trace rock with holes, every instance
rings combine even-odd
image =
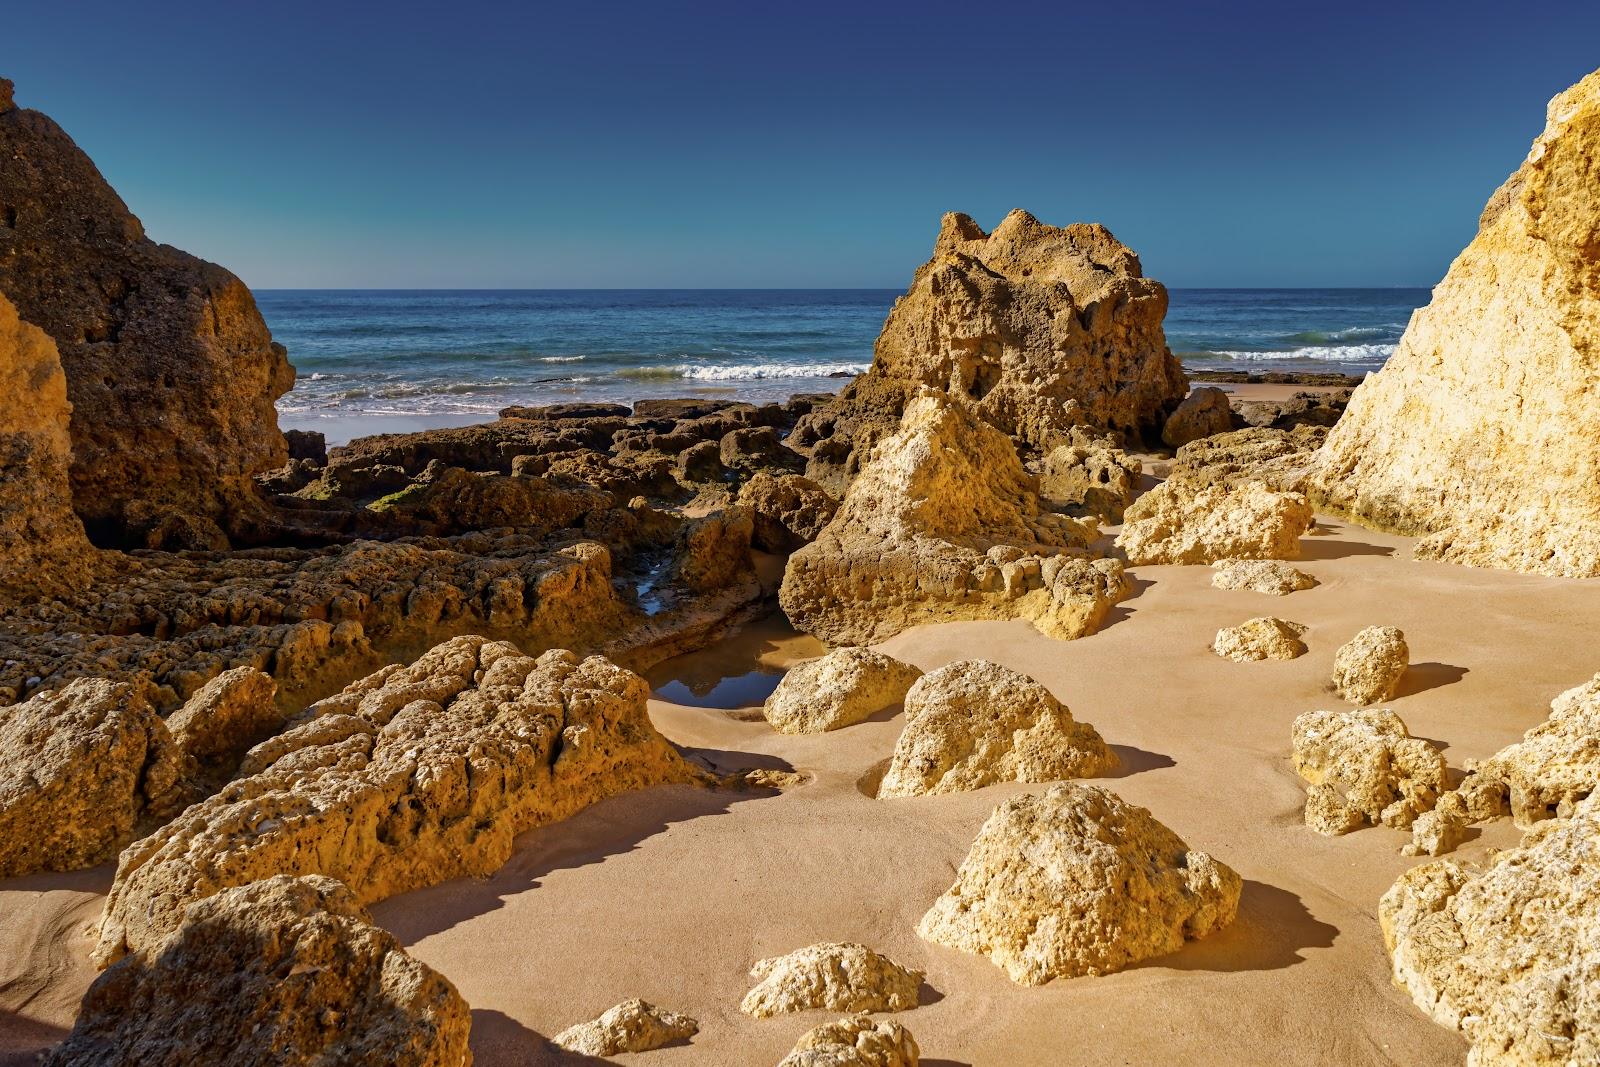
[[[1525,834],[1520,846],[1493,855],[1480,869],[1449,859],[1419,865],[1403,874],[1379,903],[1379,919],[1392,962],[1395,982],[1437,1023],[1460,1032],[1471,1045],[1466,1062],[1474,1067],[1556,1067],[1600,1063],[1600,862],[1600,800],[1592,796],[1576,806],[1569,817],[1542,822]]]
[[[1000,805],[981,829],[952,886],[923,917],[917,931],[929,941],[988,957],[1020,985],[1037,986],[1056,978],[1108,974],[1142,960],[1178,951],[1188,939],[1205,937],[1233,922],[1243,884],[1238,874],[1204,852],[1195,851],[1148,812],[1103,789],[1063,782],[1043,793],[1015,797]]]
[[[909,688],[922,676],[921,669],[866,647],[845,647],[791,668],[765,703],[763,714],[777,731],[791,734],[818,733],[850,726],[903,701]]]
[[[275,701],[277,686],[271,676],[244,665],[224,672],[206,684],[178,710],[167,718],[166,725],[179,749],[195,760],[202,769],[225,778],[231,775],[246,751],[279,729],[287,718]]]
[[[1296,658],[1308,651],[1300,639],[1307,629],[1304,625],[1271,617],[1258,617],[1235,626],[1219,629],[1210,648],[1216,655],[1238,662],[1248,662],[1268,659],[1285,660]]]
[[[1043,685],[1021,673],[988,661],[970,660],[949,664],[928,674],[911,687],[905,702],[905,724],[877,793],[880,799],[968,791],[1001,781],[1042,782],[1107,774],[1120,762],[1091,724],[1075,722],[1070,711]]]
[[[752,539],[754,546],[770,552],[789,553],[812,541],[832,517],[839,502],[818,484],[800,475],[759,471],[739,491],[738,502],[752,511],[754,525]]]
[[[831,644],[871,644],[916,625],[970,619],[1023,618],[1047,635],[1069,640],[1093,631],[1128,588],[1119,562],[1086,558],[1095,528],[1042,508],[1036,479],[1024,470],[1011,441],[938,392],[928,391],[908,405],[900,431],[881,444],[817,539],[789,557],[779,599],[792,623]]]
[[[1269,559],[1225,559],[1212,564],[1215,571],[1211,582],[1215,588],[1229,590],[1248,590],[1270,595],[1281,596],[1314,587],[1317,583],[1315,578],[1281,560]]]
[[[1224,390],[1213,387],[1197,387],[1187,395],[1167,419],[1162,430],[1161,438],[1166,445],[1175,449],[1196,440],[1231,431],[1234,426],[1234,417],[1228,394]]]
[[[44,1059],[47,1067],[193,1067],[200,1064],[227,1064],[231,1067],[280,1067],[291,1064],[337,1064],[343,1067],[471,1067],[469,1006],[448,980],[406,953],[394,936],[373,925],[348,888],[332,878],[278,876],[227,889],[187,906],[173,931],[111,967],[88,990],[72,1033]]]
[[[1131,564],[1210,564],[1222,559],[1294,559],[1300,555],[1300,539],[1313,523],[1313,511],[1302,494],[1272,490],[1259,483],[1201,486],[1181,478],[1171,477],[1140,497],[1124,512],[1124,525],[1115,542]]]
[[[169,815],[189,800],[185,761],[140,687],[98,679],[81,679],[0,710],[0,878],[45,870],[72,870],[96,865],[112,859],[148,818]]]
[[[875,1021],[864,1014],[821,1025],[802,1035],[793,1050],[780,1062],[779,1067],[919,1067],[920,1050],[910,1031],[897,1021],[889,1019]]]
[[[1415,553],[1423,558],[1573,577],[1600,576],[1600,388],[1600,261],[1596,238],[1600,219],[1600,70],[1550,100],[1546,125],[1518,170],[1489,198],[1472,241],[1455,260],[1427,306],[1417,311],[1387,364],[1357,388],[1319,458],[1313,494],[1369,525],[1421,537]]]
[[[581,1055],[603,1057],[651,1051],[691,1038],[700,1031],[698,1022],[689,1016],[663,1009],[635,997],[607,1010],[594,1020],[573,1026],[555,1035],[551,1040],[554,1045]]]
[[[1307,825],[1322,834],[1337,835],[1370,824],[1408,829],[1419,815],[1432,809],[1447,784],[1446,763],[1442,753],[1427,741],[1412,737],[1401,719],[1388,709],[1311,711],[1296,718],[1292,730],[1294,770],[1309,784],[1305,816]]]
[[[529,658],[510,644],[467,635],[438,645],[409,666],[392,665],[315,704],[290,728],[250,750],[234,781],[123,853],[103,914],[96,957],[102,964],[153,944],[176,928],[185,906],[232,886],[280,873],[329,875],[348,884],[363,903],[463,875],[487,876],[509,857],[516,834],[564,818],[609,795],[657,784],[702,780],[651,724],[646,709],[648,686],[640,677],[597,656],[582,660],[564,649]]]
[[[751,976],[759,980],[739,1005],[742,1012],[757,1018],[817,1009],[840,1012],[887,1012],[911,1010],[917,1006],[924,973],[906,968],[862,945],[854,943],[819,943],[781,956],[761,960],[751,969]]]
[[[1409,651],[1403,631],[1393,626],[1374,626],[1365,628],[1336,652],[1332,683],[1336,692],[1354,705],[1365,706],[1392,699],[1397,695],[1401,681],[1409,665]]]

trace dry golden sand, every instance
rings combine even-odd
[[[914,630],[878,647],[930,669],[959,658],[986,657],[1037,677],[1119,750],[1125,768],[1106,784],[1245,877],[1239,920],[1223,933],[1117,975],[1018,988],[987,960],[922,943],[915,922],[946,886],[981,823],[999,801],[1026,786],[999,786],[964,795],[876,801],[862,791],[895,745],[898,714],[821,736],[784,736],[733,712],[652,701],[652,718],[673,741],[705,751],[723,767],[794,766],[816,779],[784,795],[715,793],[677,786],[620,797],[524,837],[512,862],[489,880],[458,880],[378,904],[372,912],[421,958],[450,977],[473,1006],[473,1045],[481,1067],[586,1061],[548,1049],[543,1038],[633,996],[697,1017],[702,1029],[690,1044],[617,1060],[657,1065],[772,1064],[827,1012],[754,1021],[738,1012],[752,962],[819,941],[859,941],[928,974],[923,1007],[901,1015],[932,1065],[1195,1064],[1460,1064],[1466,1044],[1426,1018],[1392,985],[1375,915],[1379,897],[1414,860],[1398,854],[1407,835],[1380,827],[1326,840],[1301,825],[1302,788],[1287,764],[1291,721],[1302,711],[1341,704],[1326,688],[1335,649],[1363,626],[1388,623],[1405,629],[1414,664],[1394,707],[1416,734],[1444,744],[1451,764],[1490,753],[1545,716],[1549,698],[1600,670],[1592,635],[1600,624],[1595,584],[1410,561],[1408,540],[1325,523],[1300,565],[1322,584],[1282,599],[1210,587],[1210,568],[1139,567],[1137,591],[1100,634],[1068,644],[1043,638],[1021,623],[967,623]],[[34,1047],[70,1022],[74,1002],[91,976],[81,924],[93,918],[110,869],[0,882],[0,1036],[0,1050]],[[1207,649],[1216,630],[1269,610],[1307,625],[1308,654],[1289,662],[1231,663]],[[694,657],[698,681],[816,651],[769,625]],[[1472,834],[1463,856],[1513,843],[1519,835],[1504,820]]]

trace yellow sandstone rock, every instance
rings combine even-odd
[[[789,670],[764,705],[763,714],[776,731],[792,734],[818,733],[839,729],[859,722],[904,700],[909,689],[922,675],[921,669],[868,648],[849,647],[837,649],[819,658],[796,665]]]
[[[1432,809],[1446,785],[1446,763],[1440,751],[1424,740],[1411,737],[1402,719],[1387,709],[1312,711],[1297,717],[1292,728],[1292,758],[1295,771],[1309,784],[1304,820],[1310,828],[1327,835],[1342,834],[1369,824],[1408,828],[1419,815]]]
[[[1332,682],[1334,690],[1355,706],[1365,706],[1391,699],[1396,695],[1409,663],[1409,650],[1403,632],[1396,627],[1375,626],[1365,628],[1336,652]]]
[[[694,1036],[699,1030],[698,1021],[686,1015],[665,1010],[637,998],[620,1003],[593,1020],[568,1028],[550,1039],[558,1047],[587,1056],[603,1057],[651,1051]]]
[[[875,1021],[865,1015],[846,1018],[819,1026],[802,1035],[792,1052],[782,1060],[777,1067],[919,1067],[920,1051],[912,1035],[903,1025],[892,1019]]]
[[[739,1009],[756,1018],[816,1009],[857,1013],[907,1011],[917,1007],[923,972],[907,969],[858,943],[818,943],[782,956],[760,960],[749,973],[760,982],[746,994]]]
[[[1269,659],[1287,660],[1303,655],[1307,650],[1300,637],[1307,629],[1304,625],[1271,617],[1261,617],[1248,620],[1237,626],[1219,629],[1211,646],[1214,653],[1239,663]]]

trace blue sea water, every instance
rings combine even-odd
[[[872,345],[899,290],[308,291],[264,290],[256,293],[263,315],[299,372],[297,384],[278,404],[286,426],[335,429],[335,420],[403,418],[430,425],[489,416],[508,404],[699,395],[760,401],[839,388],[871,362]],[[1429,299],[1425,289],[1238,290],[1174,289],[1165,328],[1170,346],[1189,368],[1369,371],[1383,365],[1413,310]]]

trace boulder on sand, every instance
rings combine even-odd
[[[1229,590],[1243,589],[1271,595],[1283,596],[1293,592],[1311,588],[1318,584],[1316,579],[1283,561],[1275,560],[1227,559],[1212,563],[1215,573],[1211,582],[1215,588]]]
[[[819,658],[796,665],[788,671],[764,705],[763,714],[777,731],[790,734],[821,733],[855,724],[904,700],[909,689],[922,675],[921,669],[868,648],[848,647],[835,650]]]
[[[1164,443],[1175,449],[1196,440],[1232,430],[1234,418],[1228,394],[1224,390],[1213,387],[1198,387],[1189,393],[1166,420],[1161,436]]]
[[[987,956],[1020,985],[1042,985],[1054,978],[1107,974],[1139,961],[1177,951],[1187,939],[1203,937],[1233,922],[1243,884],[1238,874],[1205,853],[1193,850],[1145,809],[1129,804],[1107,790],[1064,782],[1041,794],[1017,796],[1001,804],[981,829],[952,886],[923,917],[917,932],[931,942]]]
[[[912,686],[905,700],[905,724],[876,795],[885,798],[970,791],[998,781],[1042,782],[1103,775],[1118,767],[1118,759],[1091,725],[1074,721],[1070,711],[1045,686],[1022,674],[995,663],[974,660],[954,662],[927,674]]]
[[[1388,709],[1312,711],[1297,717],[1292,728],[1292,758],[1295,771],[1309,784],[1304,820],[1309,827],[1325,835],[1339,835],[1369,824],[1408,828],[1419,815],[1432,809],[1447,783],[1447,765],[1441,752],[1427,741],[1411,736],[1402,720]]]
[[[1201,486],[1180,477],[1171,477],[1137,499],[1124,512],[1124,525],[1115,542],[1131,564],[1210,564],[1223,559],[1295,559],[1300,555],[1300,538],[1312,525],[1314,512],[1300,493],[1274,491],[1259,483]]]
[[[550,1041],[560,1048],[586,1056],[603,1057],[651,1051],[693,1037],[699,1030],[699,1023],[689,1016],[663,1009],[635,997],[616,1005],[593,1020],[569,1028],[555,1035]]]
[[[1287,660],[1303,655],[1307,650],[1300,638],[1307,629],[1304,625],[1271,617],[1258,617],[1236,626],[1219,629],[1211,646],[1216,655],[1238,662],[1248,662],[1268,659]]]
[[[781,1061],[778,1067],[920,1067],[920,1049],[909,1031],[897,1021],[889,1019],[875,1021],[868,1016],[859,1015],[820,1025],[802,1035],[790,1054]]]
[[[782,956],[760,960],[749,973],[760,982],[746,994],[739,1009],[752,1017],[765,1018],[779,1014],[819,1009],[854,1013],[907,1011],[917,1007],[923,972],[907,969],[865,946],[854,943],[819,943]]]
[[[1336,652],[1332,683],[1335,691],[1355,706],[1366,706],[1395,698],[1409,663],[1409,650],[1402,630],[1389,626],[1366,627]]]

